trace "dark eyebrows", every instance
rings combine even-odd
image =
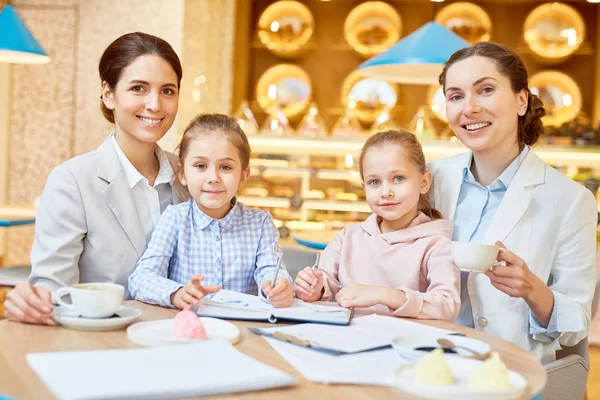
[[[142,80],[133,80],[129,82],[130,86],[132,84],[139,84],[146,85],[150,85],[150,83],[146,81]],[[177,88],[177,85],[173,83],[168,83],[161,86],[164,88],[167,87]]]
[[[479,84],[488,79],[493,79],[491,80],[497,81],[495,78],[491,77],[483,77],[473,82],[472,86],[475,86]],[[445,93],[449,91],[456,91],[461,89],[457,87],[448,87],[450,88],[446,88],[444,92]]]

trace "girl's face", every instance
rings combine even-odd
[[[188,187],[189,192],[200,209],[211,218],[220,219],[226,215],[231,208],[230,202],[234,197],[242,183],[246,181],[250,172],[249,168],[243,170],[239,151],[224,135],[217,133],[211,134],[202,134],[190,142],[183,164],[178,166],[178,175],[183,185]]]
[[[445,87],[446,111],[449,123],[453,131],[464,144],[475,153],[480,152],[500,151],[505,148],[514,148],[517,144],[518,116],[526,113],[528,96],[525,90],[515,94],[512,89],[509,78],[501,74],[497,69],[494,61],[486,57],[474,56],[457,62],[447,70]]]
[[[111,89],[107,83],[103,82],[103,100],[108,109],[113,110],[115,122],[116,135],[126,136],[131,139],[144,143],[155,143],[163,137],[173,124],[178,110],[178,100],[177,75],[168,62],[156,55],[145,55],[137,58],[127,67],[123,71],[116,87]]]
[[[372,211],[383,219],[381,229],[388,232],[405,228],[418,215],[418,204],[420,196],[426,194],[431,184],[431,174],[427,172],[423,174],[419,171],[406,155],[404,149],[398,144],[385,143],[368,149],[363,159],[363,171],[364,185],[367,202]]]

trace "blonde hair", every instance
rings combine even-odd
[[[203,135],[211,135],[216,134],[223,135],[239,151],[242,171],[245,171],[249,166],[251,149],[246,135],[239,125],[236,119],[222,114],[215,113],[213,114],[198,114],[185,128],[184,133],[176,151],[178,156],[180,165],[183,166],[186,157],[188,153],[191,142]],[[181,186],[177,188],[178,193],[185,198],[191,197],[186,187]],[[183,188],[185,192],[179,190]]]
[[[412,164],[423,174],[427,172],[425,158],[421,145],[415,135],[409,132],[401,130],[390,130],[379,132],[370,137],[365,143],[361,151],[359,162],[359,166],[361,178],[364,182],[363,164],[364,158],[368,150],[373,147],[380,146],[387,144],[396,144],[402,147],[406,152]],[[429,217],[433,219],[439,219],[443,217],[440,212],[432,207],[428,193],[419,195],[418,210],[422,212]]]

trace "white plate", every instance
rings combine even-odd
[[[79,317],[72,310],[59,306],[54,309],[52,315],[55,321],[65,327],[78,330],[95,331],[103,331],[123,329],[129,325],[141,315],[141,311],[135,308],[122,305],[116,313],[117,317],[107,318],[100,318],[96,319]]]
[[[510,388],[505,390],[475,391],[469,390],[468,385],[468,378],[472,372],[482,365],[482,361],[475,360],[456,357],[445,357],[452,372],[457,382],[453,385],[443,386],[424,385],[416,383],[414,378],[416,362],[400,366],[396,373],[396,385],[403,392],[423,398],[428,399],[444,399],[477,400],[483,399],[490,400],[505,400],[520,399],[527,386],[527,382],[525,378],[519,374],[513,371],[508,370],[508,376],[512,384]]]
[[[146,346],[157,346],[196,342],[196,340],[176,339],[172,339],[172,328],[174,319],[151,321],[137,323],[131,326],[127,330],[128,339],[135,343]],[[240,339],[240,332],[237,326],[227,321],[214,318],[204,317],[199,317],[204,326],[207,336],[207,340],[219,338],[223,338],[235,345]]]
[[[442,347],[436,342],[440,338],[444,338],[450,340],[457,346],[463,346],[476,352],[482,354],[486,354],[490,352],[491,348],[487,343],[474,339],[468,337],[455,335],[422,334],[395,337],[392,341],[392,346],[402,358],[409,360],[415,360],[431,352],[414,349],[421,347]],[[454,349],[458,354],[445,353],[446,356],[453,356],[468,357],[473,355],[473,353],[458,347]]]

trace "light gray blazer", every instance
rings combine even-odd
[[[35,285],[46,288],[53,292],[60,287],[89,282],[109,282],[121,284],[127,288],[128,278],[147,245],[145,236],[124,171],[109,137],[95,150],[69,160],[53,169],[48,177],[36,217],[34,241],[31,254],[32,272],[28,280]],[[175,154],[166,153],[174,169],[177,161]],[[173,191],[174,203],[180,202],[177,193]],[[126,288],[126,298],[130,297]]]
[[[555,315],[561,335],[555,338],[532,329],[529,308],[522,298],[513,298],[494,288],[486,275],[471,273],[468,278],[467,287],[476,328],[516,344],[529,351],[537,358],[546,362],[553,360],[555,352],[563,346],[573,346],[588,336],[591,320],[591,306],[595,282],[595,263],[597,207],[595,198],[590,191],[544,163],[531,148],[509,186],[486,232],[483,243],[492,244],[499,240],[526,262],[529,269],[543,281],[548,283],[555,296]],[[433,195],[434,205],[445,218],[453,219],[463,179],[463,169],[473,153],[467,152],[449,158],[432,161],[428,166],[434,180]]]

